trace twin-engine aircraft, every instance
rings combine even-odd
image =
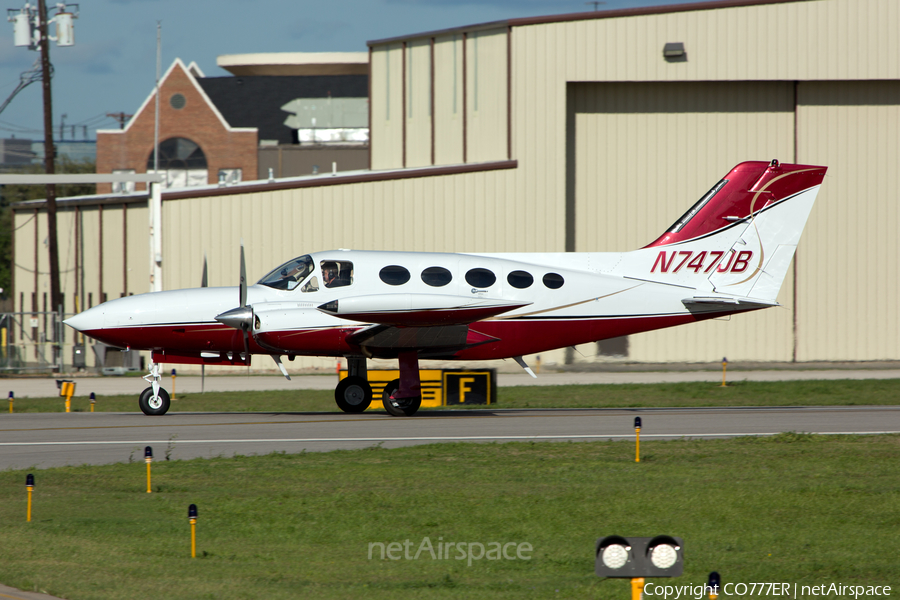
[[[386,411],[393,416],[412,416],[420,407],[419,359],[480,360],[513,358],[533,376],[522,357],[530,354],[774,306],[827,167],[785,164],[747,161],[734,168],[655,241],[640,250],[621,253],[546,253],[468,254],[336,250],[302,255],[287,262],[247,287],[242,246],[240,287],[192,289],[151,293],[111,300],[66,320],[68,326],[112,346],[152,351],[148,388],[140,395],[139,408],[148,415],[166,414],[170,396],[160,385],[160,363],[249,365],[253,354],[269,355],[289,380],[280,357],[303,355],[346,357],[349,376],[338,384],[334,396],[339,409],[349,413],[363,412],[373,400],[366,369],[367,358],[398,358],[400,377],[386,387],[381,400]]]

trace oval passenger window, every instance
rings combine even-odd
[[[533,284],[534,278],[530,273],[520,270],[509,272],[507,279],[508,283],[513,287],[519,289],[524,289],[529,287]]]
[[[396,286],[404,284],[410,280],[410,272],[404,267],[397,265],[385,266],[380,272],[379,276],[382,281],[387,284]]]
[[[543,280],[542,280],[545,286],[551,289],[557,289],[562,287],[564,283],[564,280],[562,276],[556,273],[548,273],[544,275]]]
[[[422,281],[428,285],[434,287],[441,287],[449,284],[452,280],[452,274],[448,269],[441,267],[430,267],[423,270],[421,274]]]
[[[496,281],[496,276],[492,271],[482,268],[473,268],[466,273],[465,280],[471,285],[477,288],[486,288],[492,286]]]

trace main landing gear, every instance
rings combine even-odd
[[[417,351],[400,352],[400,377],[387,384],[382,395],[382,402],[385,409],[391,416],[413,416],[421,406],[421,397]],[[335,400],[341,410],[348,413],[361,413],[369,407],[373,398],[372,389],[367,380],[366,359],[362,357],[348,357],[348,376],[339,383],[335,390]]]
[[[145,389],[141,394],[139,398],[139,405],[142,412],[147,415],[164,415],[168,410],[170,406],[170,397],[166,390],[160,387],[160,382],[159,365],[152,362],[150,364],[150,373],[142,378],[152,385]]]

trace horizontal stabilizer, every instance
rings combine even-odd
[[[726,311],[734,312],[736,310],[751,310],[771,307],[780,305],[779,303],[760,299],[740,297],[712,296],[697,296],[681,300],[685,307],[693,313],[702,313]]]

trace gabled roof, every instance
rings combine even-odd
[[[197,82],[231,126],[238,127],[257,127],[259,140],[276,140],[284,144],[292,144],[292,130],[283,124],[290,114],[280,108],[296,98],[366,98],[368,94],[368,75],[331,75],[325,76],[236,76],[198,78]]]
[[[204,101],[219,120],[224,128],[229,131],[252,131],[252,128],[235,127],[228,122],[200,85],[198,85],[198,75],[202,77],[202,72],[193,61],[190,66],[185,66],[180,58],[176,58],[159,81],[159,89],[163,88],[165,82],[176,68],[182,70],[191,82]],[[97,130],[97,133],[110,134],[123,134],[128,131],[132,125],[149,106],[155,97],[156,89],[155,85],[148,96],[123,129]]]

